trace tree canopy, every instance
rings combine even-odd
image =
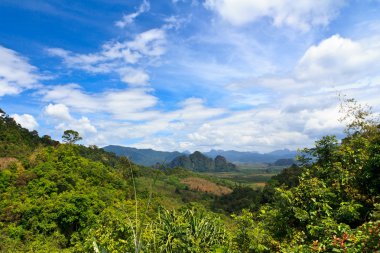
[[[83,139],[82,138],[77,131],[71,130],[65,130],[62,136],[62,137],[63,142],[70,144],[74,144],[79,141]]]
[[[180,184],[180,178],[193,173],[179,168],[166,171],[162,171],[134,165],[126,157],[118,157],[95,146],[87,147],[80,145],[62,145],[54,141],[48,136],[39,137],[38,133],[27,131],[6,115],[0,119],[0,252],[206,252],[378,252],[380,248],[380,127],[377,121],[368,120],[369,115],[352,111],[354,123],[348,125],[345,138],[339,140],[334,136],[325,136],[316,142],[313,148],[303,149],[298,164],[286,169],[272,178],[263,191],[238,186],[227,196],[208,198],[214,205],[208,205],[206,194],[197,196],[194,191],[188,196],[180,194],[190,191]],[[62,137],[66,143],[73,144],[81,139],[77,131],[67,130]],[[191,199],[192,203],[185,203],[183,199]]]

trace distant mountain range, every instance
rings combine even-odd
[[[187,155],[182,155],[177,157],[171,161],[168,165],[170,168],[180,167],[195,171],[204,172],[223,172],[232,171],[236,170],[236,165],[233,164],[227,161],[225,157],[218,155],[214,159],[207,156],[196,150],[193,154]]]
[[[123,156],[127,157],[137,164],[147,166],[151,166],[157,163],[162,163],[169,164],[171,161],[180,156],[189,154],[189,152],[183,152],[183,153],[176,151],[174,152],[158,151],[151,149],[140,149],[128,147],[112,145],[107,146],[102,148],[108,152],[112,152],[119,156]],[[225,157],[229,161],[233,163],[274,163],[280,159],[294,159],[297,153],[296,151],[292,151],[287,149],[278,150],[268,153],[263,154],[256,152],[243,152],[231,150],[230,151],[216,150],[212,150],[208,152],[203,152],[203,154],[211,158],[215,159],[218,155]]]
[[[174,152],[158,151],[150,149],[140,149],[128,147],[112,145],[110,145],[102,148],[105,150],[114,153],[118,156],[123,156],[127,157],[132,161],[137,164],[147,166],[151,166],[157,163],[163,163],[167,164],[171,162],[175,158],[184,154],[176,151]]]
[[[293,151],[286,149],[281,150],[277,150],[272,152],[262,154],[257,152],[243,152],[231,150],[230,151],[218,150],[212,150],[208,152],[202,153],[208,156],[214,158],[219,155],[223,156],[229,161],[236,163],[274,163],[280,159],[294,159],[297,154],[297,151]]]

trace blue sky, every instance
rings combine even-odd
[[[282,0],[177,0],[155,1],[93,0],[89,1],[41,0],[1,0],[0,5],[0,107],[23,126],[59,139],[65,129],[75,129],[84,137],[83,144],[100,146],[114,144],[162,150],[193,150],[227,149],[267,152],[281,148],[295,149],[312,145],[314,141],[326,134],[341,134],[343,124],[337,120],[340,116],[338,94],[344,94],[372,107],[374,112],[380,112],[380,1],[374,0],[304,0],[300,1]]]

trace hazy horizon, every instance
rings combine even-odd
[[[298,150],[292,150],[284,148],[282,149],[276,149],[271,151],[265,152],[261,152],[253,150],[232,150],[214,149],[212,148],[208,150],[202,150],[204,151],[198,150],[162,150],[150,148],[137,148],[132,146],[128,146],[115,144],[109,144],[107,145],[101,146],[101,148],[104,148],[108,146],[116,146],[129,148],[144,149],[151,149],[155,151],[166,152],[179,152],[184,153],[188,152],[192,153],[196,151],[199,151],[203,153],[206,153],[214,151],[218,152],[219,151],[227,152],[231,151],[244,152],[255,153],[262,154],[266,154],[278,151],[285,151],[294,152]]]

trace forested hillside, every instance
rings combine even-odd
[[[150,149],[141,149],[112,145],[110,145],[103,148],[105,151],[112,152],[119,156],[124,156],[126,157],[135,163],[140,165],[149,166],[156,165],[156,163],[165,164],[163,163],[168,163],[175,158],[183,154],[179,152],[170,152],[158,151]]]
[[[253,189],[227,181],[221,181],[179,168],[159,170],[134,165],[127,158],[120,158],[94,146],[86,147],[70,142],[62,144],[24,129],[3,112],[0,118],[0,252],[7,252],[376,252],[380,250],[380,126],[378,121],[370,120],[368,112],[352,104],[348,104],[346,137],[339,142],[334,136],[326,136],[317,141],[313,148],[303,150],[296,165],[284,170],[276,176],[262,189]],[[224,190],[219,194],[205,189],[191,188],[191,184],[197,181]]]

